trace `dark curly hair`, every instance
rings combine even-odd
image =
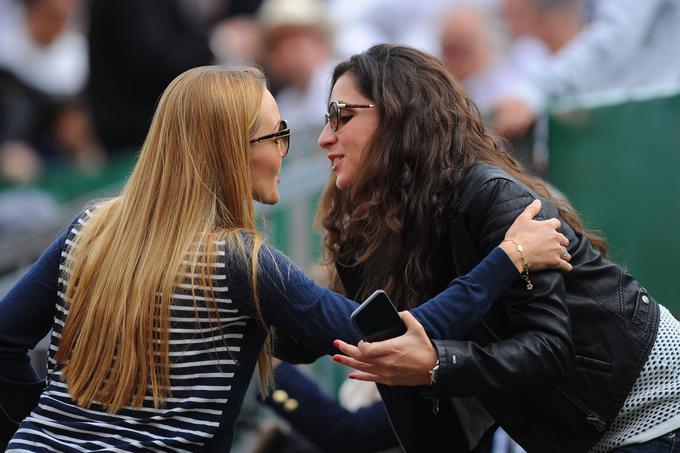
[[[361,299],[377,288],[384,288],[401,309],[414,307],[433,295],[437,262],[434,258],[447,241],[445,211],[455,203],[464,174],[478,161],[498,166],[558,206],[561,218],[576,230],[589,234],[590,241],[604,254],[607,248],[603,240],[586,232],[572,208],[549,194],[546,188],[524,172],[519,163],[503,150],[501,141],[485,130],[478,109],[462,87],[435,57],[405,46],[381,44],[338,64],[333,71],[331,86],[344,74],[350,74],[361,92],[378,106],[380,121],[355,182],[349,189],[339,191],[332,180],[326,188],[319,207],[318,219],[325,230],[325,253],[327,262],[362,268],[355,298]],[[333,290],[344,291],[336,275],[332,283]]]

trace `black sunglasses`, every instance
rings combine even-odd
[[[340,125],[341,113],[343,108],[373,108],[376,106],[372,104],[350,104],[340,103],[336,101],[331,101],[328,105],[328,110],[325,114],[325,122],[329,124],[332,131],[337,131]]]
[[[261,143],[269,141],[274,141],[281,144],[282,149],[282,153],[284,157],[288,154],[290,143],[290,139],[291,131],[286,121],[282,119],[279,125],[279,131],[250,140],[249,144],[257,143]]]

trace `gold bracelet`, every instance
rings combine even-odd
[[[533,289],[533,285],[529,277],[529,266],[527,262],[523,253],[523,248],[520,244],[515,241],[511,239],[505,239],[500,243],[507,242],[511,242],[515,245],[518,252],[519,252],[522,263],[522,270],[520,274],[521,278],[526,282],[526,288],[529,292]]]

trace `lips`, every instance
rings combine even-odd
[[[340,163],[344,160],[345,156],[344,155],[336,154],[329,154],[327,158],[331,161],[332,167],[331,166],[332,171],[336,171]]]

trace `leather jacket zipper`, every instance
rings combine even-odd
[[[561,395],[575,406],[582,412],[586,415],[586,421],[597,429],[598,432],[606,432],[607,426],[603,419],[585,406],[582,403],[571,396],[566,392],[559,387],[555,386],[555,388]]]

